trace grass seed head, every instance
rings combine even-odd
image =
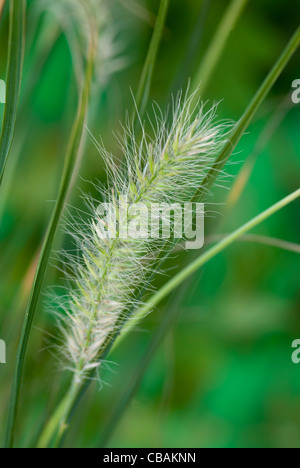
[[[225,140],[226,124],[216,124],[216,106],[206,112],[202,104],[197,112],[193,106],[193,97],[187,99],[180,95],[172,104],[171,121],[155,107],[155,124],[152,128],[153,137],[148,136],[143,126],[139,141],[129,125],[124,130],[124,138],[121,144],[125,163],[121,168],[115,164],[114,159],[102,146],[97,145],[106,163],[108,178],[108,190],[100,190],[99,202],[87,197],[90,216],[84,226],[72,227],[80,255],[73,256],[68,254],[64,257],[72,273],[75,286],[70,292],[65,308],[65,319],[61,321],[61,328],[64,338],[64,353],[78,380],[87,376],[90,370],[99,367],[99,357],[106,344],[108,337],[116,332],[131,310],[139,305],[136,298],[147,282],[147,278],[153,266],[156,253],[166,245],[166,239],[132,238],[123,239],[120,235],[121,221],[120,216],[121,200],[126,199],[131,206],[136,206],[141,203],[146,206],[156,203],[188,203],[201,185],[215,158]],[[106,203],[108,220],[112,209],[117,213],[118,229],[114,238],[104,237],[105,225],[100,220],[96,205],[102,201]]]

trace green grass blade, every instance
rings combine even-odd
[[[188,79],[191,75],[191,70],[193,66],[196,54],[198,53],[202,43],[204,33],[205,25],[209,10],[211,7],[212,0],[204,0],[201,4],[201,6],[195,26],[192,34],[189,41],[185,55],[177,73],[174,79],[173,84],[171,88],[175,95],[178,91],[178,89],[184,88]]]
[[[18,120],[19,124],[17,144],[14,144],[14,155],[13,159],[10,163],[10,168],[6,170],[5,177],[3,180],[2,191],[0,201],[0,224],[3,217],[4,211],[7,201],[12,189],[16,171],[19,165],[23,146],[26,136],[30,131],[28,127],[32,120],[26,111],[24,110],[31,106],[31,100],[34,94],[37,85],[49,57],[50,53],[54,46],[59,36],[60,31],[56,24],[54,23],[43,29],[44,35],[39,38],[39,46],[35,56],[34,57],[29,66],[30,70],[29,76],[23,78],[23,90],[20,101],[21,109],[19,113]],[[29,41],[27,36],[27,46],[30,47]],[[0,124],[1,122],[1,110],[0,112]]]
[[[14,437],[21,382],[26,352],[35,315],[46,270],[49,262],[49,258],[57,227],[66,202],[69,190],[79,156],[83,132],[84,124],[86,118],[93,70],[94,52],[91,51],[79,104],[70,139],[63,173],[57,201],[49,225],[42,249],[25,317],[18,349],[10,403],[6,439],[6,447],[12,447],[14,442]]]
[[[290,252],[300,254],[300,244],[295,243],[276,238],[268,236],[251,234],[249,234],[241,237],[239,240],[241,242],[255,243],[267,246],[273,247]],[[214,243],[225,238],[226,235],[219,234],[221,235],[215,235],[207,239],[207,243]]]
[[[140,311],[140,317],[144,317],[148,313],[172,292],[176,289],[189,277],[217,255],[222,252],[249,231],[260,224],[295,200],[300,197],[300,189],[291,194],[260,214],[225,238],[220,242],[203,254],[173,278],[150,299]],[[178,313],[176,307],[169,307],[166,314],[163,317],[154,335],[146,352],[138,366],[127,387],[122,395],[120,400],[115,407],[98,446],[103,447],[107,446],[120,420],[132,398],[136,392],[149,364],[151,360],[166,334],[171,330]]]
[[[136,107],[141,115],[143,115],[149,96],[151,83],[152,79],[157,55],[164,27],[170,0],[161,0],[159,11],[157,17],[156,23],[146,59],[139,83],[138,89],[136,95]],[[136,110],[134,113],[134,119],[136,116]]]
[[[235,126],[227,143],[212,167],[195,197],[199,201],[204,199],[224,167],[252,120],[254,116],[274,84],[300,45],[300,27],[299,27],[270,72],[250,103],[248,107],[239,121]]]
[[[176,275],[169,281],[155,294],[151,298],[139,311],[139,317],[143,317],[148,313],[166,297],[184,281],[206,263],[246,233],[261,223],[293,201],[300,197],[300,188],[259,215],[235,231],[210,249],[198,258]]]
[[[4,171],[11,147],[14,133],[20,91],[23,63],[25,36],[25,24],[26,0],[10,0],[10,15],[9,38],[8,66],[6,84],[6,102],[3,121],[2,131],[0,139],[0,187],[2,182]]]
[[[286,96],[279,106],[271,116],[260,135],[256,143],[252,153],[247,159],[246,163],[243,166],[236,178],[228,196],[226,204],[226,214],[230,211],[232,211],[242,195],[253,172],[257,160],[272,137],[276,132],[292,107],[292,101],[290,100],[290,96]]]
[[[232,0],[219,26],[211,44],[208,49],[195,75],[192,86],[192,90],[195,91],[200,85],[199,91],[203,95],[225,47],[231,33],[234,27],[245,8],[249,0]]]

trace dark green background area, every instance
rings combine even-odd
[[[147,372],[111,443],[115,447],[300,447],[300,367],[291,362],[292,341],[300,336],[299,254],[249,242],[236,244],[213,260],[190,280],[183,299],[176,301],[176,292],[171,303],[179,311],[179,319],[158,351]],[[27,22],[28,37],[20,106],[15,138],[0,197],[0,336],[7,344],[7,365],[0,365],[0,435],[3,436],[6,413],[17,345],[37,255],[55,199],[77,100],[71,55],[63,33],[49,52],[34,14],[36,0],[30,0]],[[212,214],[206,224],[207,236],[219,225],[219,232],[228,233],[298,187],[300,179],[300,105],[293,104],[290,97],[292,80],[300,79],[300,54],[299,50],[274,87],[239,146],[226,170],[228,177],[209,199]],[[218,112],[221,119],[237,120],[300,22],[300,5],[298,0],[251,0],[233,32],[203,98],[211,103],[220,102]],[[150,97],[165,109],[172,95],[181,87],[185,88],[197,69],[229,1],[212,0],[201,34],[196,30],[204,3],[200,0],[170,0],[170,9],[154,74]],[[31,339],[23,386],[17,439],[23,447],[31,445],[61,396],[66,372],[61,372],[54,356],[57,331],[53,314],[49,313],[48,287],[55,285],[59,295],[63,281],[62,275],[49,265],[44,298],[40,303],[38,316]],[[127,110],[131,111],[133,104],[131,92],[135,93],[152,33],[151,26],[118,4],[118,0],[110,0],[121,52],[126,60],[126,67],[111,78],[107,86],[92,97],[89,127],[96,138],[102,138],[107,148],[119,157],[120,151],[112,132],[119,132]],[[96,382],[92,385],[75,418],[66,442],[68,446],[89,447],[96,446],[111,412],[130,379],[169,303],[166,302],[143,322],[138,330],[130,334],[110,357],[103,373],[103,388]],[[297,201],[259,227],[255,232],[300,244],[300,205]],[[92,192],[92,187],[87,181],[105,180],[104,164],[88,138],[79,174],[70,199],[70,206],[82,207],[81,190]],[[246,189],[234,210],[228,213],[226,201],[235,176],[244,162],[257,148],[259,141],[259,156]],[[0,80],[5,78],[7,50],[8,16],[6,10],[0,22]],[[276,112],[282,113],[282,123],[266,137],[265,129]],[[153,13],[157,12],[159,0],[141,0],[142,4]],[[63,238],[64,248],[72,248],[70,238]],[[286,115],[277,109],[285,99]],[[61,231],[56,243],[58,248],[63,236]]]

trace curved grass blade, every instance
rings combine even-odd
[[[194,261],[169,281],[156,293],[150,299],[139,311],[139,317],[143,317],[148,313],[166,297],[186,279],[211,259],[230,245],[246,233],[287,205],[300,197],[300,188],[259,215],[235,231],[210,249]]]
[[[157,17],[155,28],[153,34],[144,66],[141,76],[136,96],[136,108],[139,112],[140,115],[143,115],[149,96],[151,83],[152,79],[157,55],[164,27],[170,0],[161,0],[159,11]],[[136,117],[136,110],[134,113],[134,120]]]
[[[251,155],[250,155],[240,171],[231,189],[227,199],[227,204],[226,213],[232,210],[238,202],[241,197],[252,174],[256,164],[257,160],[269,141],[276,132],[292,107],[290,97],[291,96],[287,96],[272,115],[260,135]]]
[[[271,237],[262,235],[249,234],[247,235],[243,235],[238,241],[243,242],[254,243],[263,245],[273,247],[290,252],[300,254],[300,244],[295,243],[276,238]],[[208,238],[207,243],[214,243],[217,241],[224,239],[226,235],[219,234],[221,235],[216,235]]]
[[[215,69],[232,31],[234,27],[245,8],[249,0],[232,0],[218,28],[213,40],[206,53],[203,60],[200,65],[193,80],[192,91],[195,91],[198,87],[202,95],[203,95],[211,77]]]
[[[14,146],[14,157],[6,171],[5,178],[3,181],[1,198],[0,199],[0,226],[7,200],[10,194],[10,190],[13,185],[15,174],[17,168],[21,157],[21,152],[26,136],[30,131],[28,128],[28,124],[32,124],[31,119],[25,111],[30,106],[30,102],[38,81],[41,75],[50,53],[59,36],[59,30],[55,24],[50,24],[48,29],[44,28],[45,33],[44,37],[38,39],[39,45],[37,55],[30,65],[30,71],[29,78],[24,77],[23,82],[23,90],[20,102],[21,108],[18,119],[19,119],[18,141]],[[27,43],[29,42],[27,38]]]
[[[70,139],[63,173],[58,197],[47,232],[40,257],[25,317],[19,345],[18,349],[10,403],[6,439],[6,447],[12,447],[14,443],[14,437],[21,382],[24,364],[25,356],[36,311],[44,278],[49,261],[49,257],[57,228],[59,221],[65,205],[76,166],[79,157],[84,125],[86,118],[91,85],[94,61],[94,47],[91,47],[88,60],[87,69],[77,112]]]
[[[199,50],[202,44],[203,37],[204,33],[204,29],[209,10],[211,7],[212,0],[204,0],[201,5],[201,8],[195,25],[194,30],[190,38],[189,43],[187,47],[187,51],[178,71],[171,88],[175,95],[178,91],[178,89],[184,88],[187,80],[190,74],[196,54]]]
[[[300,188],[298,190],[286,197],[235,231],[198,258],[173,278],[150,299],[140,311],[140,317],[144,316],[148,313],[188,278],[212,259],[231,245],[236,241],[241,239],[247,232],[254,228],[286,206],[300,197]],[[178,314],[178,307],[169,307],[166,314],[163,317],[155,333],[152,338],[149,346],[138,366],[127,387],[120,400],[114,409],[110,419],[104,431],[99,447],[105,447],[107,446],[127,407],[136,392],[149,364],[162,341],[174,324]]]
[[[298,27],[288,44],[261,86],[241,118],[235,126],[227,143],[211,169],[195,197],[196,200],[203,201],[209,191],[220,173],[229,159],[260,106],[270,90],[300,45],[300,27]]]
[[[0,139],[0,187],[2,182],[4,171],[11,147],[13,138],[16,120],[22,74],[24,50],[25,38],[25,24],[26,0],[10,0],[10,15],[9,38],[8,66],[6,84],[6,102],[3,121],[2,131]]]

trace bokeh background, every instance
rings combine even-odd
[[[110,357],[102,375],[103,386],[92,384],[75,417],[66,442],[66,446],[89,447],[98,446],[102,432],[114,407],[131,379],[163,315],[169,307],[176,308],[178,318],[147,368],[134,398],[125,413],[110,443],[111,447],[300,447],[300,367],[291,362],[292,341],[300,337],[299,254],[252,242],[240,242],[212,261],[191,279],[182,293],[177,292],[141,324],[140,329],[130,334]],[[54,43],[43,32],[43,22],[37,19],[34,12],[39,0],[28,2],[27,41],[20,106],[15,138],[0,199],[0,338],[7,342],[7,365],[0,365],[0,435],[3,437],[16,349],[39,250],[56,196],[68,139],[77,102],[77,92],[70,51],[64,34],[60,31]],[[206,224],[206,234],[229,232],[297,188],[300,180],[300,106],[291,102],[291,83],[300,76],[299,51],[292,59],[260,110],[227,168],[226,187],[215,189],[210,199],[212,213]],[[298,0],[251,0],[233,32],[203,98],[211,102],[220,101],[218,113],[224,119],[238,119],[299,23],[300,7]],[[126,1],[110,0],[121,55],[126,60],[123,69],[115,73],[103,89],[94,94],[90,108],[89,128],[116,156],[120,153],[112,132],[118,132],[127,110],[131,111],[133,104],[131,92],[135,93],[147,51],[159,2],[155,0]],[[172,0],[151,87],[151,98],[165,109],[172,93],[186,85],[197,69],[229,2],[222,0]],[[55,318],[49,311],[48,286],[63,285],[62,275],[49,264],[45,286],[29,348],[18,423],[18,446],[31,446],[63,393],[66,372],[59,371],[51,346],[56,340]],[[89,181],[105,180],[103,162],[88,137],[81,165],[69,202],[71,206],[81,207],[81,191],[92,191]],[[300,205],[297,201],[260,226],[255,233],[300,243]],[[229,191],[245,160],[250,157],[256,163],[244,192],[232,209],[228,207]],[[7,52],[8,12],[6,7],[0,25],[0,79],[5,78]],[[59,232],[56,245],[72,248],[70,239]],[[208,8],[206,18],[201,17],[205,4]],[[180,255],[174,264],[186,261]]]

